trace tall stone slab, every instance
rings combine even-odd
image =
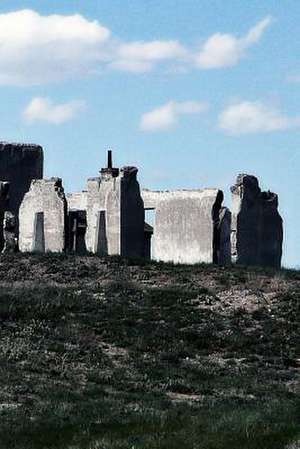
[[[153,242],[154,253],[153,257],[157,260],[168,262],[192,264],[197,263],[228,263],[230,259],[230,212],[222,208],[223,192],[217,189],[206,189],[204,190],[185,190],[158,192],[152,192],[148,190],[143,191],[144,204],[146,209],[155,209],[155,218]]]
[[[41,146],[37,145],[0,142],[0,180],[10,182],[10,211],[18,217],[19,208],[26,192],[28,192],[32,180],[37,179],[41,179],[43,176],[43,150]]]
[[[61,178],[52,178],[50,179],[36,180],[32,181],[30,189],[25,195],[20,208],[19,215],[19,221],[20,225],[19,234],[19,247],[22,252],[63,252],[65,248],[66,231],[65,233],[66,221],[67,205]]]
[[[86,244],[88,251],[102,255],[121,255],[127,257],[143,257],[144,251],[144,207],[137,178],[137,169],[134,167],[125,167],[120,170],[109,166],[105,169],[102,169],[100,177],[89,179],[87,189],[87,221]]]
[[[282,253],[283,229],[282,219],[278,211],[278,199],[277,195],[271,192],[262,192],[256,177],[245,174],[239,174],[235,185],[231,187],[232,197],[232,260],[238,264],[247,265],[267,266],[276,268],[280,268]]]

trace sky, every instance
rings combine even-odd
[[[45,148],[45,176],[62,176],[66,192],[79,191],[86,187],[86,178],[96,176],[106,161],[106,149],[112,148],[115,166],[136,165],[139,169],[139,181],[143,188],[162,189],[218,187],[224,191],[226,205],[230,207],[231,200],[230,189],[239,173],[248,173],[258,176],[262,189],[276,192],[279,196],[279,206],[284,222],[284,267],[300,267],[300,171],[300,37],[299,28],[300,0],[176,0],[16,0],[1,0],[0,5],[0,140],[39,143]]]

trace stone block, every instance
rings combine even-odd
[[[19,237],[19,247],[22,252],[61,252],[65,250],[67,205],[61,179],[59,178],[53,178],[49,179],[37,180],[32,181],[30,189],[25,195],[20,208],[19,215],[20,228]]]

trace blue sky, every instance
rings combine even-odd
[[[285,224],[284,261],[285,266],[300,266],[300,209],[298,199],[300,195],[299,169],[300,165],[300,41],[299,30],[300,2],[296,0],[251,0],[177,0],[68,0],[50,1],[2,0],[0,6],[0,86],[1,140],[41,143],[45,150],[45,176],[62,176],[66,191],[84,190],[87,177],[94,176],[105,162],[105,150],[112,147],[116,165],[138,165],[141,186],[158,189],[219,187],[225,192],[226,205],[230,206],[230,188],[239,172],[258,175],[262,189],[274,190],[279,196],[280,211]]]

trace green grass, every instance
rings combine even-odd
[[[119,258],[101,259],[97,257],[15,255],[0,259],[0,428],[0,449],[116,449],[157,449],[283,449],[300,439],[298,373],[300,276],[298,272],[283,271],[278,273],[262,269],[222,268],[207,265],[189,266],[128,261]]]

